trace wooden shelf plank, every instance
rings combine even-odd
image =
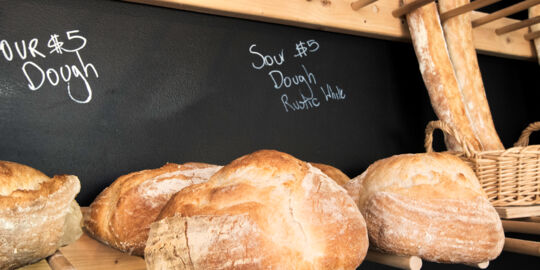
[[[51,270],[46,260],[44,259],[36,263],[19,268],[19,270]]]
[[[531,217],[540,216],[540,205],[536,205],[532,206],[519,206],[499,207],[495,207],[496,210],[501,218],[506,219],[522,218],[527,217]]]
[[[91,238],[85,232],[79,240],[68,246],[61,248],[60,250],[72,265],[78,270],[92,270],[97,269],[118,270],[122,269],[143,270],[147,268],[143,258],[135,256],[131,256],[109,247]]]
[[[271,1],[261,0],[125,0],[127,1],[161,6],[192,11],[289,25],[348,34],[400,41],[410,41],[410,37],[403,18],[396,18],[392,16],[392,11],[399,8],[399,0],[380,0],[366,7],[356,11],[351,8],[351,1],[320,0],[316,1],[288,0],[275,0]],[[502,18],[488,24],[473,29],[475,46],[480,53],[489,55],[533,61],[536,55],[533,49],[532,42],[524,40],[523,36],[528,32],[525,28],[499,36],[494,33],[496,29],[519,21],[507,18]],[[485,13],[477,12],[472,12],[472,20],[485,16]]]

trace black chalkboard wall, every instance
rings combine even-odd
[[[375,160],[399,153],[423,151],[424,128],[428,121],[435,119],[411,44],[372,39],[114,1],[78,0],[30,1],[0,0],[0,158],[30,165],[49,174],[74,174],[79,176],[83,187],[77,199],[83,205],[88,205],[98,193],[120,175],[137,170],[159,167],[166,162],[198,161],[225,164],[237,157],[262,148],[280,149],[304,160],[333,164],[355,177]],[[496,126],[505,145],[510,147],[527,124],[540,119],[540,71],[538,63],[483,56],[479,60]],[[496,268],[539,260],[535,257],[506,254],[491,265]],[[362,269],[384,269],[381,265],[364,263]],[[263,62],[260,54],[276,57],[266,57],[267,66],[258,69]],[[327,101],[323,92],[328,93],[329,86],[335,94]]]

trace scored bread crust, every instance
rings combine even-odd
[[[471,125],[470,117],[465,107],[462,94],[460,90],[448,52],[436,5],[435,3],[430,3],[419,8],[411,12],[406,15],[409,29],[422,76],[429,94],[432,106],[438,118],[450,126],[476,150],[481,150],[481,147]],[[453,137],[445,135],[445,141],[448,149],[454,151],[461,151],[462,147]],[[402,0],[406,4],[415,0]]]
[[[346,191],[318,169],[287,154],[269,150],[262,150],[237,159],[214,175],[207,183],[191,186],[174,195],[163,209],[156,222],[152,226],[145,253],[145,258],[148,269],[354,269],[362,262],[367,250],[367,233],[362,216]]]
[[[90,214],[85,220],[85,226],[88,232],[95,238],[119,250],[141,256],[143,255],[150,225],[155,219],[165,204],[172,195],[189,185],[205,182],[222,166],[199,163],[187,163],[182,165],[169,163],[160,168],[135,172],[120,177],[101,193],[90,206]]]
[[[476,51],[473,41],[473,37],[472,26],[469,12],[467,12],[449,19],[443,22],[444,33],[449,54],[465,105],[465,109],[471,122],[471,126],[479,142],[482,151],[493,150],[502,150],[504,148],[496,131],[487,99],[478,63]],[[451,10],[469,3],[469,0],[438,0],[438,6],[441,13]]]
[[[540,16],[540,5],[537,5],[530,8],[529,9],[529,18],[534,18],[532,17]],[[536,38],[533,42],[536,49],[536,53],[538,58],[539,65],[540,63],[540,38]],[[540,24],[535,24],[531,26],[530,27],[531,32],[540,31]]]
[[[380,160],[371,165],[365,172],[351,181],[346,188],[366,218],[370,241],[374,247],[386,252],[402,255],[415,255],[430,261],[450,263],[479,263],[495,259],[500,253],[504,244],[504,235],[500,219],[488,200],[471,168],[454,155],[440,153],[428,153],[426,154],[403,154]]]
[[[328,176],[338,184],[343,187],[344,185],[350,181],[350,178],[344,173],[340,170],[332,166],[324,164],[310,162],[311,165],[317,168],[322,171],[322,172]]]
[[[68,244],[79,238],[82,233],[81,226],[81,220],[82,216],[79,208],[74,199],[80,188],[80,183],[77,177],[72,175],[58,175],[50,178],[37,170],[21,164],[5,161],[0,161],[0,188],[3,192],[0,196],[0,269],[14,269],[40,260],[52,254],[60,247]]]

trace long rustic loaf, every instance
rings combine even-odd
[[[156,218],[165,204],[173,194],[190,185],[206,182],[221,166],[198,163],[188,163],[181,165],[169,163],[158,169],[145,170],[128,174],[120,177],[101,193],[91,205],[89,217],[85,221],[85,226],[88,232],[95,238],[119,250],[141,256],[143,255],[150,225]]]
[[[145,258],[148,269],[355,269],[362,261],[367,251],[368,244],[364,219],[345,190],[318,169],[287,154],[275,151],[262,150],[235,160],[215,174],[208,182],[183,189],[171,198],[158,217],[158,222],[152,224],[145,252]]]
[[[430,261],[450,263],[463,263],[472,264],[492,260],[500,254],[504,243],[504,235],[500,219],[488,200],[471,168],[457,157],[442,153],[398,155],[375,162],[362,174],[351,181],[346,187],[366,219],[370,241],[373,247],[389,253],[404,255],[414,255]]]
[[[472,23],[471,25],[470,13],[464,13],[460,15],[449,19],[443,22],[443,27],[449,54],[462,96],[469,119],[474,133],[479,141],[480,147],[482,151],[493,150],[500,150],[504,148],[495,129],[488,103],[479,67],[477,59],[476,50],[473,42]],[[441,13],[448,11],[469,3],[469,0],[438,0],[438,6]]]
[[[0,161],[0,269],[14,269],[40,260],[52,254],[60,247],[71,243],[78,239],[82,233],[81,226],[82,215],[79,207],[74,199],[80,188],[80,183],[77,177],[72,175],[58,175],[50,178],[41,172],[25,165],[7,161]]]
[[[448,52],[436,5],[435,3],[430,3],[407,14],[407,20],[416,55],[418,59],[421,73],[429,94],[433,108],[438,118],[450,126],[476,150],[482,150],[479,141],[475,134],[470,121],[470,117],[465,108],[463,97],[458,84]],[[448,149],[458,151],[462,150],[460,145],[453,137],[446,137],[445,141]],[[403,0],[404,3],[409,3],[415,0]]]
[[[532,17],[540,16],[540,5],[538,5],[531,7],[529,10],[529,18],[534,18]],[[540,38],[536,38],[533,42],[534,42],[538,59],[539,65],[540,63]],[[535,24],[530,27],[531,32],[538,31],[540,31],[540,24]]]

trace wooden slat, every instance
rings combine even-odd
[[[19,268],[19,270],[51,270],[51,267],[50,269],[49,265],[45,259],[42,260],[36,263]]]
[[[386,254],[371,250],[369,250],[366,256],[366,260],[382,264],[401,269],[419,270],[422,266],[422,261],[419,257],[415,256],[402,256]]]
[[[472,26],[477,27],[507,16],[511,15],[529,8],[538,4],[540,4],[540,0],[526,0],[516,4],[500,10],[472,21]]]
[[[58,250],[53,254],[46,259],[49,265],[52,270],[76,270],[73,266],[62,253]]]
[[[401,18],[394,18],[391,12],[399,8],[399,0],[381,0],[357,11],[353,10],[350,5],[351,1],[334,1],[264,0],[127,0],[127,1],[161,6],[179,9],[267,22],[284,24],[321,30],[399,41],[411,41],[405,21]],[[473,30],[475,46],[480,53],[517,59],[536,60],[536,55],[530,42],[524,41],[523,36],[527,33],[526,29],[520,29],[502,37],[495,34],[495,29],[517,22],[513,19],[503,18],[484,26],[478,27]],[[475,19],[485,16],[485,13],[473,11],[470,16]]]
[[[537,242],[525,240],[510,238],[505,238],[505,242],[503,250],[510,252],[518,253],[523,254],[534,256],[540,256],[540,242]]]
[[[119,270],[123,269],[138,270],[142,270],[147,269],[143,258],[127,254],[106,246],[103,244],[91,238],[84,233],[79,240],[67,246],[60,249],[64,255],[77,270],[92,270],[96,269]]]
[[[519,221],[507,220],[502,220],[502,224],[505,232],[512,232],[530,234],[535,234],[540,235],[540,223],[534,222]]]
[[[523,28],[539,23],[540,23],[540,16],[535,17],[512,24],[499,28],[495,30],[497,35],[501,35],[510,32]]]
[[[356,1],[351,3],[351,8],[354,10],[358,10],[368,5],[377,1],[378,0],[358,0]]]
[[[535,40],[533,39],[540,38],[540,29],[539,31],[531,32],[524,35],[524,39],[528,41]]]
[[[500,217],[504,219],[512,219],[517,218],[532,217],[539,216],[540,214],[540,205],[535,205],[537,206],[521,206],[499,207],[495,207],[496,210]]]
[[[409,13],[423,6],[435,1],[436,0],[417,0],[413,2],[412,2],[392,11],[392,15],[397,18]]]
[[[469,3],[454,9],[445,12],[440,15],[441,21],[445,21],[451,18],[467,12],[473,11],[500,1],[502,0],[476,0],[469,2]]]

